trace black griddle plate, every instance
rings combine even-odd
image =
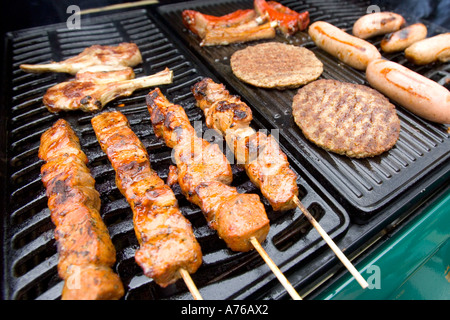
[[[396,104],[398,115],[401,121],[400,137],[393,149],[379,156],[365,159],[353,159],[325,151],[307,140],[294,122],[292,114],[292,100],[298,89],[280,91],[275,89],[263,89],[246,84],[233,75],[230,65],[230,57],[236,51],[257,43],[272,41],[277,41],[305,47],[313,51],[324,64],[324,71],[320,79],[332,79],[359,84],[368,85],[364,73],[345,65],[327,53],[317,48],[306,32],[299,32],[288,39],[279,34],[274,40],[262,40],[250,43],[234,44],[226,46],[200,47],[198,37],[186,29],[182,22],[181,13],[184,9],[192,9],[208,14],[220,16],[241,8],[253,8],[253,1],[197,1],[163,6],[157,9],[165,21],[171,21],[171,27],[187,46],[205,62],[221,80],[225,82],[251,106],[253,111],[266,127],[280,129],[280,139],[292,155],[300,162],[329,190],[337,197],[348,210],[353,222],[364,223],[383,210],[406,192],[414,192],[414,186],[429,175],[441,175],[449,172],[450,136],[446,126],[432,123],[419,118]],[[279,1],[297,12],[309,11],[311,23],[318,21],[326,21],[350,33],[354,22],[368,11],[370,1],[323,1],[308,0],[304,1]],[[450,78],[450,64],[433,64],[419,67],[408,63],[402,52],[388,55],[382,53],[384,57],[402,64],[423,75],[443,84]],[[429,36],[446,31],[440,28],[425,22],[428,26]],[[370,41],[379,48],[382,36]],[[403,13],[409,23],[416,22]]]
[[[134,69],[137,77],[155,73],[169,66],[174,72],[174,83],[160,88],[172,102],[182,105],[200,134],[206,131],[201,110],[196,107],[190,88],[205,76],[219,80],[181,45],[179,41],[168,36],[158,24],[151,8],[102,14],[81,18],[81,29],[68,30],[65,23],[7,33],[6,40],[6,57],[3,63],[3,76],[1,121],[6,125],[1,128],[3,149],[1,156],[5,163],[2,172],[3,251],[2,293],[5,299],[59,299],[63,283],[57,274],[58,255],[44,188],[41,181],[40,168],[43,163],[37,156],[41,134],[60,118],[68,120],[80,139],[82,148],[89,158],[89,167],[96,181],[96,189],[100,192],[102,203],[101,214],[108,228],[117,251],[117,261],[115,268],[124,283],[126,291],[125,299],[192,299],[182,280],[163,289],[144,276],[134,260],[134,253],[138,246],[133,229],[131,209],[115,185],[115,173],[96,140],[90,121],[93,115],[77,111],[52,114],[42,105],[42,96],[48,88],[71,77],[65,74],[26,74],[18,68],[21,63],[44,63],[62,60],[77,54],[87,47],[95,44],[112,45],[125,41],[135,42],[141,50],[144,62]],[[174,188],[181,210],[192,223],[204,255],[203,266],[192,276],[205,299],[241,299],[255,297],[268,290],[278,281],[256,252],[243,253],[231,252],[208,226],[200,210],[186,201],[178,188]],[[273,212],[264,200],[271,223],[271,230],[263,247],[289,278],[290,270],[327,249],[325,243],[297,209],[281,214]],[[149,152],[153,169],[165,180],[171,163],[171,151],[153,132],[144,98],[150,89],[142,89],[128,97],[111,102],[104,110],[120,110],[126,115],[133,129]],[[337,240],[347,232],[350,221],[345,209],[298,163],[293,161],[292,169],[299,174],[300,198],[333,239]],[[259,193],[242,170],[233,165],[235,186],[242,192]],[[255,129],[272,129],[256,119],[253,123]]]

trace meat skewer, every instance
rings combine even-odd
[[[292,209],[295,205],[299,208],[341,261],[364,289],[369,286],[356,269],[314,218],[298,199],[298,191],[296,183],[296,174],[290,169],[286,155],[281,151],[272,137],[270,143],[266,143],[269,138],[261,133],[256,133],[249,125],[252,119],[251,108],[236,96],[231,96],[223,84],[216,84],[211,78],[205,78],[193,86],[192,91],[199,107],[204,111],[207,126],[214,129],[223,135],[234,153],[238,163],[243,164],[249,178],[256,185],[271,204],[274,209]]]
[[[130,127],[126,117],[121,113],[117,111],[103,113],[92,118],[91,122],[98,140],[102,149],[107,155],[116,173],[116,183],[120,191],[128,201],[133,212],[133,220],[135,232],[140,246],[135,255],[135,260],[142,269],[145,275],[153,279],[158,285],[165,287],[175,282],[181,277],[189,279],[189,274],[195,273],[202,263],[202,256],[201,249],[193,233],[191,224],[180,212],[177,201],[173,192],[164,182],[151,167],[147,151]],[[202,299],[196,287],[192,295],[197,299]]]
[[[103,222],[99,212],[101,206],[99,195],[95,188],[95,181],[86,166],[88,159],[81,149],[78,138],[68,123],[61,118],[41,136],[41,142],[38,155],[40,159],[46,162],[41,168],[42,180],[46,189],[51,218],[56,227],[55,236],[58,246],[59,259],[58,264],[58,275],[65,280],[62,295],[63,300],[119,299],[124,295],[124,289],[119,276],[110,268],[114,265],[116,258],[116,253],[107,228]]]
[[[238,164],[243,165],[250,179],[261,191],[264,197],[268,199],[274,211],[283,211],[295,208],[294,197],[298,196],[297,176],[289,167],[289,163],[286,156],[280,149],[275,139],[261,132],[257,132],[249,126],[252,119],[252,112],[249,106],[243,102],[236,96],[231,96],[222,84],[216,84],[209,77],[193,85],[192,91],[199,107],[203,110],[206,118],[206,125],[223,135],[234,153]]]
[[[184,110],[181,106],[173,104],[156,88],[147,95],[147,104],[155,134],[164,140],[167,146],[173,149],[173,155],[178,171],[178,182],[183,193],[189,201],[199,206],[204,214],[209,226],[217,231],[219,237],[223,239],[229,248],[234,251],[248,251],[256,247],[259,253],[265,250],[259,245],[267,236],[270,226],[264,207],[257,194],[239,194],[235,188],[228,185],[232,182],[231,166],[224,155],[216,144],[210,144],[205,140],[197,136]],[[275,271],[275,275],[282,278],[289,287],[289,291],[294,299],[300,299],[300,297],[274,263],[268,265]]]
[[[58,62],[53,62],[46,64],[38,64],[34,65],[26,64],[19,65],[21,69],[27,72],[35,73],[54,72],[69,73],[74,75],[81,70],[93,66],[112,66],[133,67],[141,63],[142,63],[142,57],[139,49],[137,45],[133,43],[121,43],[116,46],[108,46],[94,45],[83,50],[81,53],[74,57]]]
[[[107,79],[97,80],[98,73],[90,77],[85,77],[80,80],[74,80],[60,83],[48,89],[43,98],[43,103],[50,112],[68,111],[81,109],[86,112],[94,112],[100,110],[109,102],[119,97],[129,96],[136,90],[153,86],[172,83],[173,79],[173,72],[167,68],[164,70],[152,75],[129,80],[123,80],[115,81],[113,77],[107,76]]]

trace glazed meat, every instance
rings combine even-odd
[[[274,38],[276,34],[274,27],[278,24],[268,22],[265,16],[259,18],[254,9],[247,9],[243,10],[238,10],[223,16],[215,16],[203,14],[197,11],[191,10],[184,10],[182,13],[183,22],[186,27],[201,38],[200,46],[204,46],[227,45],[233,43],[244,42],[262,39]]]
[[[274,1],[255,0],[254,5],[256,12],[261,16],[268,15],[270,22],[276,22],[278,27],[284,35],[292,35],[300,30],[301,31],[306,29],[310,21],[309,18],[309,14],[307,11],[300,13],[298,13],[279,3]]]
[[[183,24],[190,30],[202,38],[205,36],[207,31],[214,28],[224,28],[236,26],[242,24],[249,22],[253,20],[257,17],[255,10],[251,9],[246,9],[244,10],[240,9],[228,14],[220,17],[209,15],[203,14],[197,11],[191,10],[183,10],[182,15]]]
[[[193,274],[202,263],[202,256],[201,249],[194,235],[190,222],[181,214],[174,193],[152,169],[146,149],[131,129],[125,116],[119,112],[107,112],[92,118],[92,125],[102,149],[107,155],[116,173],[116,185],[127,200],[133,212],[133,220],[135,232],[140,246],[135,255],[135,260],[143,270],[145,275],[154,279],[156,283],[164,287],[174,282],[181,277],[179,270],[182,268]]]
[[[204,46],[227,45],[233,43],[240,43],[257,40],[266,39],[271,39],[276,36],[276,32],[275,28],[276,24],[275,22],[268,22],[260,24],[255,20],[237,26],[222,28],[214,28],[207,31],[200,44],[200,46]]]
[[[80,148],[79,140],[70,126],[65,120],[60,119],[48,130],[41,137],[41,142],[39,150],[39,158],[46,162],[41,168],[42,180],[47,192],[48,204],[51,214],[51,218],[56,227],[54,235],[58,245],[59,260],[58,265],[58,275],[65,280],[62,296],[64,300],[111,299],[120,299],[124,293],[122,282],[118,276],[111,268],[115,264],[116,254],[115,249],[111,241],[108,230],[102,220],[99,212],[100,208],[99,194],[95,189],[95,182],[86,165],[89,160]]]
[[[58,112],[63,110],[67,111],[80,109],[86,112],[92,112],[100,110],[109,102],[119,97],[129,96],[136,90],[148,87],[165,84],[171,84],[173,77],[173,71],[167,69],[152,75],[129,80],[119,80],[115,81],[113,77],[107,75],[107,80],[104,79],[99,81],[95,77],[99,74],[80,80],[75,80],[61,83],[49,88],[43,98],[43,102],[50,112]]]
[[[297,176],[290,168],[286,155],[281,151],[277,142],[273,137],[262,132],[257,132],[249,126],[252,119],[251,108],[236,96],[230,95],[223,84],[218,84],[208,77],[193,86],[192,91],[199,107],[204,111],[207,126],[214,129],[223,135],[234,153],[237,163],[243,165],[250,179],[261,191],[264,196],[270,203],[273,209],[282,211],[295,208],[294,198],[298,195]]]
[[[235,188],[228,185],[232,182],[232,174],[230,165],[225,156],[215,144],[210,144],[205,140],[197,137],[194,129],[191,125],[183,108],[168,101],[158,87],[147,95],[147,104],[155,134],[165,140],[167,146],[173,148],[174,159],[178,169],[178,182],[183,193],[187,199],[201,208],[210,227],[216,230],[220,238],[224,240],[229,248],[235,251],[250,251],[253,247],[250,240],[253,236],[260,242],[264,241],[270,227],[264,206],[260,201],[259,196],[254,194],[239,194]]]
[[[108,46],[94,45],[85,49],[79,54],[76,56],[60,62],[52,62],[48,64],[39,64],[35,65],[25,64],[20,65],[21,69],[27,72],[37,73],[52,72],[56,72],[69,73],[74,75],[81,70],[93,66],[112,66],[133,67],[141,63],[142,63],[142,56],[136,44],[132,43],[121,43],[116,46]]]

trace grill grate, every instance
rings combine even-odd
[[[244,83],[234,76],[230,66],[229,59],[234,52],[252,44],[234,44],[226,46],[200,47],[198,38],[186,29],[179,18],[183,9],[193,9],[207,14],[222,15],[241,8],[251,8],[254,1],[225,1],[215,2],[199,1],[163,6],[158,11],[165,21],[173,21],[173,30],[217,75],[246,100],[267,127],[280,129],[281,140],[294,157],[303,163],[307,169],[341,200],[355,222],[363,224],[370,220],[426,176],[437,173],[450,156],[450,136],[446,126],[431,123],[423,120],[397,105],[397,110],[401,123],[400,139],[392,150],[374,158],[357,160],[325,151],[307,140],[295,123],[292,114],[292,100],[298,89],[280,91],[261,89]],[[309,10],[311,22],[324,20],[350,33],[354,22],[365,13],[370,5],[370,1],[341,1],[337,2],[307,0],[303,1],[280,1],[298,12]],[[313,51],[324,64],[324,71],[319,79],[334,79],[346,82],[368,85],[364,72],[348,67],[324,51],[317,48],[306,32],[299,32],[289,39],[277,34],[275,41],[283,42],[306,47]],[[450,64],[435,64],[420,67],[410,64],[401,52],[384,56],[444,85],[450,75]],[[442,28],[423,22],[428,25],[429,35],[445,32]],[[379,48],[382,36],[370,41]],[[411,18],[404,16],[408,22],[417,22]],[[260,40],[265,42],[274,40]]]
[[[10,71],[7,93],[9,111],[5,114],[7,125],[7,138],[6,199],[3,222],[5,270],[3,291],[6,299],[59,299],[63,284],[57,274],[58,255],[44,189],[40,179],[40,167],[44,163],[37,158],[40,136],[60,117],[65,118],[73,127],[89,160],[88,166],[96,180],[96,188],[100,193],[102,203],[101,214],[108,228],[117,251],[117,261],[115,268],[124,283],[126,291],[125,299],[190,299],[190,295],[182,281],[163,289],[144,276],[134,260],[134,253],[138,246],[133,230],[131,210],[115,185],[114,172],[96,139],[90,123],[92,115],[79,112],[52,114],[42,105],[42,96],[48,88],[70,77],[64,74],[25,74],[18,68],[21,63],[43,63],[62,60],[79,53],[86,47],[95,44],[115,44],[125,41],[135,42],[140,48],[145,63],[134,69],[137,77],[162,71],[166,66],[174,71],[174,83],[160,88],[170,100],[183,106],[192,122],[203,120],[201,110],[195,106],[195,100],[190,93],[190,87],[204,76],[214,77],[193,57],[160,29],[151,13],[144,9],[105,15],[83,20],[81,30],[68,30],[62,24],[14,32],[7,34],[7,58],[5,69]],[[185,200],[178,187],[174,187],[181,211],[191,222],[204,254],[204,262],[193,278],[205,297],[212,299],[241,298],[250,297],[260,291],[268,289],[276,280],[256,252],[242,253],[231,252],[212,230],[208,228],[200,210]],[[282,214],[273,212],[265,201],[272,227],[267,239],[262,245],[283,271],[288,271],[315,252],[319,252],[325,245],[297,210]],[[105,110],[121,110],[127,117],[131,126],[149,152],[153,169],[165,180],[171,160],[171,151],[154,135],[145,102],[147,89],[135,91],[132,96],[111,102]],[[332,238],[338,238],[346,232],[349,224],[348,216],[341,206],[330,197],[325,189],[304,178],[299,178],[301,201],[308,207]],[[234,167],[234,185],[242,192],[259,193],[241,169]],[[256,129],[265,128],[256,120]],[[300,167],[292,167],[302,177]],[[198,129],[203,132],[206,128],[203,123]]]

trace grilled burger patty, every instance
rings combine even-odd
[[[249,46],[244,49],[237,51],[232,55],[230,60],[232,71],[236,77],[245,82],[258,87],[283,89],[288,88],[296,88],[317,79],[323,71],[323,65],[321,61],[317,59],[313,52],[305,48],[276,42],[269,42],[251,46]]]
[[[398,139],[400,130],[400,123],[394,105],[390,103],[388,99],[374,89],[361,85],[340,82],[335,80],[317,80],[299,89],[293,100],[293,115],[296,123],[308,139],[326,150],[351,157],[360,158],[378,155],[392,148]]]

